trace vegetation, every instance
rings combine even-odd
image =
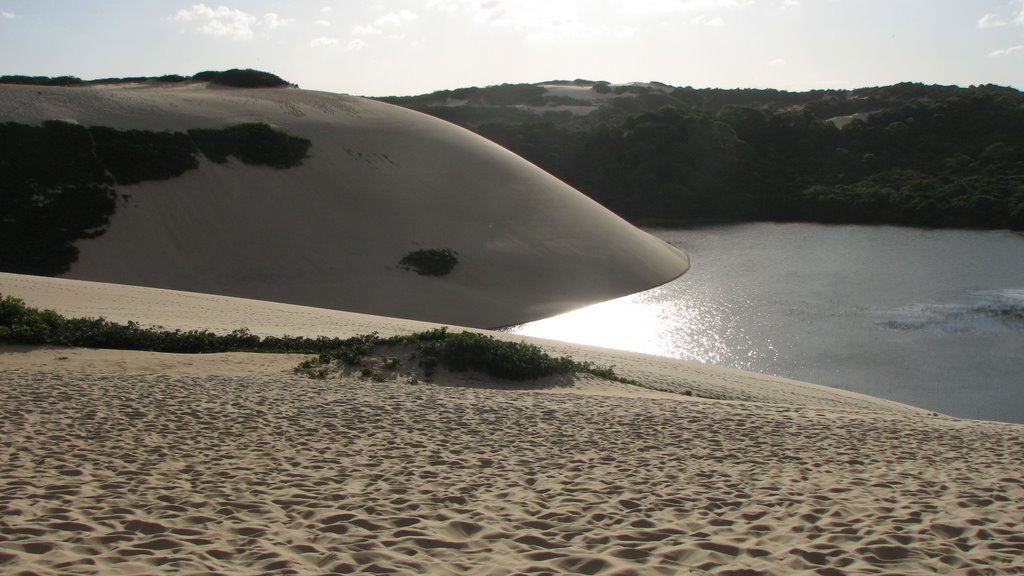
[[[277,168],[287,168],[300,165],[307,154],[311,144],[309,140],[292,136],[283,131],[262,123],[244,123],[221,129],[193,129],[188,131],[188,135],[203,154],[209,159],[217,163],[225,163],[230,155],[249,165],[265,165]]]
[[[468,91],[467,106],[448,105],[459,91],[444,91],[422,96],[384,99],[458,123],[516,152],[633,222],[725,220],[802,220],[828,222],[884,223],[938,227],[1024,228],[1024,95],[1015,89],[992,86],[964,88],[907,83],[878,88],[800,92],[675,88],[661,84],[614,86],[599,82],[575,81],[605,96],[586,116],[557,111],[558,97],[508,85]]]
[[[444,327],[408,335],[383,338],[375,333],[348,338],[258,337],[243,328],[221,336],[205,330],[173,331],[143,327],[133,322],[122,324],[94,318],[67,318],[53,311],[26,306],[22,300],[8,296],[0,298],[0,344],[52,345],[179,353],[262,352],[318,354],[316,358],[305,361],[296,368],[296,372],[313,377],[325,377],[332,367],[345,366],[358,368],[361,375],[376,380],[388,379],[386,372],[397,376],[403,366],[401,359],[388,353],[402,348],[411,353],[426,379],[432,377],[439,366],[454,371],[475,371],[497,378],[516,381],[533,380],[552,376],[582,373],[631,384],[637,383],[616,376],[613,370],[575,361],[568,357],[552,357],[536,346],[520,342],[510,342],[473,332],[451,333]]]
[[[0,343],[36,345],[51,345],[183,353],[246,352],[304,353],[317,354],[338,347],[343,339],[291,337],[259,337],[242,328],[225,335],[219,335],[205,330],[171,331],[155,328],[145,328],[134,322],[122,324],[99,318],[67,318],[51,310],[41,310],[27,306],[19,299],[7,296],[0,299]]]
[[[279,87],[292,86],[288,82],[271,73],[250,69],[232,69],[221,72],[213,71],[206,71],[195,74],[192,78],[196,80],[205,81],[217,85],[232,87],[259,88],[268,87]]]
[[[569,357],[552,357],[538,347],[527,343],[503,341],[490,336],[473,332],[454,333],[444,327],[408,335],[383,338],[376,334],[360,335],[341,342],[337,348],[302,363],[296,371],[314,377],[325,377],[331,367],[346,366],[359,368],[363,376],[381,379],[381,369],[390,370],[396,378],[401,367],[400,361],[392,353],[399,351],[416,360],[426,379],[431,378],[439,366],[455,372],[475,371],[500,379],[519,381],[579,373],[594,375],[611,380],[635,384],[635,382],[618,377],[611,368],[597,367],[588,362],[580,363]]]
[[[443,276],[449,274],[458,263],[457,253],[449,249],[421,249],[409,253],[402,258],[399,263],[404,269],[414,271],[421,275]]]
[[[231,69],[224,71],[203,71],[189,77],[174,74],[155,77],[126,77],[85,80],[72,76],[49,77],[39,76],[12,75],[0,76],[0,84],[13,84],[43,86],[77,86],[134,83],[168,83],[193,81],[206,82],[220,86],[254,88],[296,86],[271,73],[250,69]]]
[[[85,127],[61,121],[48,121],[37,127],[11,122],[0,124],[0,271],[47,275],[65,273],[79,254],[73,243],[79,239],[97,237],[104,232],[118,204],[114,186],[173,178],[198,167],[198,154],[202,153],[215,162],[224,162],[229,154],[246,163],[282,168],[300,165],[310,146],[310,142],[264,124],[243,124],[220,129],[191,130],[187,133],[121,130],[105,127]]]

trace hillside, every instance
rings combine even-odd
[[[1015,89],[989,85],[965,88],[907,83],[875,88],[797,92],[757,89],[696,89],[653,82],[620,85],[584,80],[446,90],[420,96],[381,98],[388,102],[418,110],[469,128],[526,158],[633,222],[724,220],[803,220],[827,222],[885,223],[941,227],[1024,228],[1024,95]]]
[[[3,129],[3,172],[0,271],[60,274],[66,277],[228,295],[473,326],[494,327],[540,318],[590,303],[653,287],[686,271],[686,255],[636,228],[529,163],[476,135],[425,115],[366,99],[283,87],[239,88],[193,78],[170,81],[128,79],[97,84],[54,86],[40,82],[0,83],[0,125]]]

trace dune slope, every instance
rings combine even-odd
[[[630,225],[565,184],[504,149],[458,127],[412,111],[356,97],[292,89],[230,89],[188,84],[158,87],[131,85],[80,88],[1,86],[0,121],[33,124],[55,119],[91,126],[161,131],[224,127],[245,122],[264,122],[313,143],[302,166],[284,169],[200,160],[200,167],[177,178],[117,187],[121,198],[108,230],[98,238],[78,241],[80,256],[67,277],[237,296],[482,327],[501,326],[544,317],[585,304],[653,287],[680,275],[689,267],[686,255]],[[403,256],[417,249],[451,249],[458,254],[459,263],[447,277],[422,276],[398,266]]]

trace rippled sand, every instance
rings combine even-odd
[[[353,379],[308,380],[288,373],[296,358],[239,354],[196,357],[141,353],[15,349],[4,352],[0,383],[4,398],[0,428],[0,572],[119,574],[180,573],[681,574],[1021,573],[1024,550],[1024,434],[1021,426],[901,413],[625,395],[600,396],[563,391],[367,382]]]

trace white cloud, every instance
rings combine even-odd
[[[352,34],[356,35],[365,36],[379,35],[383,34],[383,30],[375,27],[371,25],[357,25],[352,28]]]
[[[426,6],[429,9],[444,12],[453,12],[459,9],[464,2],[460,2],[459,0],[429,0]]]
[[[723,27],[725,23],[724,19],[720,17],[710,17],[707,15],[702,14],[695,17],[690,21],[694,24],[712,27]]]
[[[293,21],[290,19],[283,19],[274,13],[268,13],[263,16],[260,23],[272,30],[288,25]]]
[[[308,42],[308,46],[315,48],[321,48],[340,47],[341,51],[346,52],[352,52],[361,50],[369,45],[361,39],[354,39],[349,41],[343,45],[338,38],[330,37],[318,37]]]
[[[327,15],[333,12],[333,8],[330,6],[322,6],[324,7],[320,8],[320,13]]]
[[[1008,56],[1017,52],[1024,51],[1024,44],[1019,44],[1021,45],[1017,45],[1003,49],[996,50],[990,53],[989,52],[989,57],[996,58]]]
[[[269,13],[260,18],[238,9],[233,9],[223,5],[215,8],[202,4],[195,4],[191,8],[179,10],[174,17],[175,21],[194,24],[201,33],[213,36],[231,38],[237,40],[249,40],[255,37],[254,28],[261,27],[271,30],[288,25],[291,20],[280,18],[277,14]]]
[[[785,59],[781,58],[775,58],[768,62],[768,65],[772,67],[777,67],[784,66],[788,63]]]
[[[524,33],[528,39],[574,38],[603,35],[608,32],[608,27],[585,22],[579,15],[583,3],[577,0],[548,0],[544,3],[528,0],[429,0],[427,7],[436,11],[452,13],[461,10],[470,16],[476,24],[507,30],[512,30]]]
[[[360,39],[352,39],[343,47],[343,51],[348,52],[359,51],[366,47],[368,44],[364,41]]]
[[[784,9],[787,8],[799,7],[801,3],[800,4],[800,0],[784,0],[782,6]]]
[[[12,12],[4,11],[0,11],[0,19],[14,19],[16,16],[16,14]]]
[[[315,21],[314,24],[319,27],[325,27],[323,28],[331,27],[331,22],[327,20],[320,19]]]
[[[984,15],[978,20],[977,25],[978,28],[990,28],[1006,26],[1009,23],[996,14],[989,13]]]
[[[377,19],[374,23],[378,26],[393,26],[397,27],[408,21],[414,20],[419,17],[414,13],[408,10],[400,10],[402,11],[389,13]]]
[[[319,37],[309,41],[308,45],[311,47],[325,47],[338,45],[340,42],[337,38],[329,37]]]
[[[729,8],[740,8],[752,5],[754,0],[624,0],[612,0],[610,4],[620,11],[629,14],[647,15],[654,14],[700,12],[704,12]]]

